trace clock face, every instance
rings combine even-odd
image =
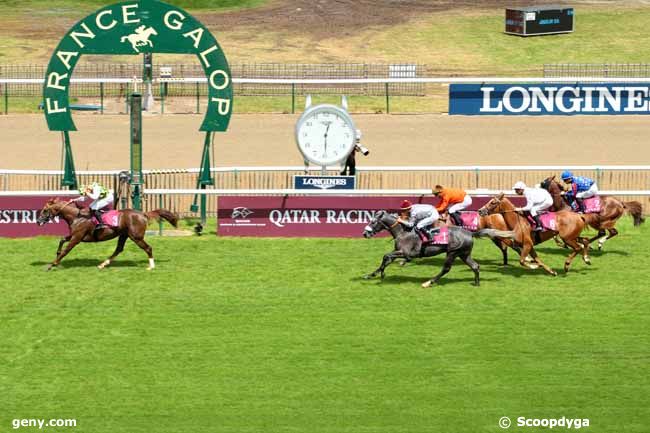
[[[346,111],[334,105],[323,104],[309,108],[301,117],[296,126],[296,138],[299,149],[306,160],[316,165],[326,166],[340,164],[354,149],[356,128],[349,115]]]

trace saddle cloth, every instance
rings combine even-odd
[[[557,231],[557,227],[556,212],[546,212],[539,215],[542,226],[544,230]],[[535,228],[536,226],[534,219],[530,216],[527,217],[532,227]]]
[[[588,198],[583,201],[585,209],[585,213],[600,213],[601,209],[601,200],[599,196],[593,196],[595,197]]]
[[[439,228],[439,230],[434,233],[432,240],[427,242],[428,244],[441,245],[448,245],[449,241],[449,233],[448,226],[444,225]]]
[[[102,214],[103,225],[104,224],[111,227],[117,227],[119,224],[119,211],[117,210],[111,210]],[[98,223],[97,219],[93,216],[93,221],[96,225]]]
[[[462,228],[475,233],[478,229],[480,216],[479,216],[478,212],[474,211],[463,211],[459,213],[461,218],[462,224]]]

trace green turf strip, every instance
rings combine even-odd
[[[439,286],[425,290],[419,284],[440,270],[442,257],[388,269],[385,282],[361,280],[363,274],[374,269],[391,245],[386,239],[243,239],[206,236],[198,238],[149,238],[159,265],[153,272],[146,272],[146,256],[132,242],[110,268],[100,271],[94,267],[112,252],[114,242],[81,246],[64,259],[62,268],[46,274],[42,269],[53,257],[58,241],[53,238],[0,240],[3,257],[0,284],[0,431],[11,431],[12,418],[76,418],[77,428],[47,428],[47,432],[240,432],[498,432],[501,416],[590,418],[589,432],[647,432],[650,421],[650,334],[650,227],[633,228],[626,221],[618,238],[608,242],[604,252],[593,251],[591,268],[577,259],[570,274],[554,278],[515,266],[500,268],[500,252],[488,241],[477,241],[474,255],[481,265],[482,287],[471,287],[472,272],[459,261]],[[545,260],[560,271],[566,252],[549,243],[538,250]],[[512,427],[510,431],[549,431]]]

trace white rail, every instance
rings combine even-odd
[[[353,79],[267,79],[245,78],[233,78],[232,83],[249,84],[335,84],[424,84],[428,83],[435,84],[492,83],[650,83],[650,77],[638,77],[634,78],[626,77],[610,77],[606,78],[602,77],[435,77],[428,78],[375,78]],[[142,78],[72,78],[71,83],[143,83]],[[207,82],[207,77],[189,77],[185,78],[154,78],[153,83],[203,83]],[[45,79],[0,78],[0,84],[43,84]]]
[[[496,166],[365,166],[357,167],[357,171],[362,172],[387,171],[407,172],[424,171],[552,171],[568,170],[585,171],[591,170],[614,171],[633,171],[650,170],[650,165],[556,165],[522,166],[494,165]],[[310,172],[320,172],[323,168],[311,166],[307,168],[303,166],[230,166],[228,167],[212,167],[211,172],[218,173],[223,172],[227,173],[234,172],[273,172],[292,171],[301,172],[306,170]],[[0,169],[0,174],[31,175],[63,175],[63,170],[34,170]],[[143,170],[143,174],[199,173],[200,168],[190,168],[186,169],[163,169]],[[115,175],[127,170],[92,170],[90,171],[75,171],[79,175]],[[329,166],[326,170],[340,170],[340,166]]]
[[[383,196],[428,196],[432,195],[431,189],[393,189],[389,190],[369,189],[345,190],[307,190],[285,189],[146,189],[142,192],[146,195],[192,195],[196,194],[203,195],[300,195],[327,196],[366,196],[370,195]],[[50,191],[0,191],[0,197],[33,196],[51,197],[56,196],[79,196],[78,192],[67,190],[52,190]],[[600,191],[599,195],[632,196],[650,196],[650,190],[614,190],[610,191]],[[495,195],[503,192],[509,195],[514,195],[514,191],[509,190],[473,189],[466,192],[473,196],[486,196]]]

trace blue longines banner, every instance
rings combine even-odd
[[[454,84],[450,85],[449,106],[449,115],[455,115],[599,115],[650,114],[649,85],[640,83],[578,84],[561,84],[501,84],[497,85],[475,84]]]

